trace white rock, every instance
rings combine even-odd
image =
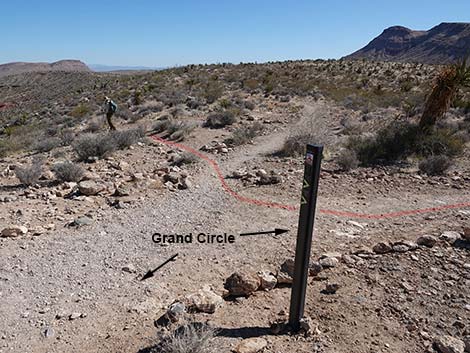
[[[255,353],[259,352],[264,349],[267,345],[267,341],[265,339],[258,337],[252,337],[254,338],[250,338],[242,340],[238,345],[235,350],[236,353]]]
[[[462,340],[455,338],[454,337],[445,335],[437,338],[434,343],[439,353],[464,353],[465,351],[465,344]]]
[[[260,288],[262,290],[268,291],[274,289],[277,284],[277,278],[272,274],[268,271],[259,271],[257,274],[260,279],[261,283]]]

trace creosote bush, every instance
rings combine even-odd
[[[144,131],[140,127],[135,129],[123,130],[100,134],[85,134],[76,138],[72,145],[73,149],[80,160],[85,161],[92,157],[103,158],[115,151],[120,149],[124,149],[139,141],[144,135]]]
[[[452,161],[448,156],[440,155],[432,156],[427,158],[420,162],[419,167],[420,171],[428,175],[432,176],[439,175],[443,175],[448,169],[452,165]]]
[[[27,166],[17,166],[15,169],[15,175],[20,181],[23,185],[28,186],[36,184],[39,180],[42,174],[43,170],[42,161],[36,159],[31,165]]]
[[[299,131],[295,133],[288,136],[284,143],[284,144],[279,153],[281,156],[290,157],[301,156],[305,154],[307,144],[319,144],[322,139],[313,132],[309,132],[307,131],[303,132]]]
[[[263,125],[259,122],[255,122],[255,123],[249,126],[242,126],[238,128],[233,132],[232,136],[225,141],[228,144],[235,146],[239,146],[247,143],[260,134],[263,129]]]
[[[222,128],[226,126],[234,124],[237,120],[234,113],[231,111],[220,111],[222,112],[218,112],[210,114],[207,118],[204,124],[205,127],[214,128]]]
[[[79,165],[71,162],[64,162],[62,163],[58,163],[53,166],[52,170],[57,180],[64,182],[79,182],[83,177],[85,172],[83,168]]]
[[[352,150],[348,149],[343,149],[338,156],[336,161],[341,170],[346,171],[348,171],[357,168],[359,165],[359,160],[358,160],[356,152]]]
[[[361,164],[367,166],[367,165],[390,164],[412,155],[427,157],[435,155],[444,155],[450,157],[458,156],[463,151],[464,145],[463,139],[456,133],[448,129],[440,129],[436,128],[426,132],[422,132],[418,125],[407,122],[395,122],[378,131],[377,135],[373,137],[369,137],[351,136],[348,141],[347,148],[356,152],[358,158]]]

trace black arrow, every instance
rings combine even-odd
[[[276,236],[284,233],[286,233],[290,230],[288,230],[276,228],[274,230],[270,231],[266,231],[247,233],[241,233],[240,236],[258,235],[269,234],[270,234],[274,233]]]
[[[170,262],[175,260],[178,255],[177,253],[153,270],[149,270],[141,279],[141,281],[145,280],[149,278],[153,277],[155,272]]]

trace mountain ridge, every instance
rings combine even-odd
[[[345,59],[360,59],[386,61],[409,62],[414,62],[432,64],[447,64],[463,58],[470,55],[470,23],[460,23],[444,22],[428,30],[414,30],[401,26],[394,26],[387,28],[378,36],[371,41],[364,47],[353,53],[343,58]]]
[[[33,72],[47,72],[54,71],[77,72],[77,71],[84,72],[91,72],[90,68],[86,64],[79,60],[67,59],[50,63],[44,62],[15,62],[0,64],[0,77],[5,76],[14,75],[22,73]]]

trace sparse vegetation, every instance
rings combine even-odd
[[[234,113],[231,111],[227,110],[219,112],[213,113],[208,116],[204,125],[206,127],[218,129],[218,128],[222,128],[226,126],[234,124],[237,120]]]
[[[180,327],[163,338],[159,345],[151,350],[151,353],[207,353],[220,352],[220,348],[216,343],[214,339],[216,332],[215,330],[206,324],[198,323],[190,323]]]
[[[238,146],[247,143],[260,134],[263,129],[263,124],[256,122],[249,126],[242,126],[238,128],[233,132],[232,136],[225,141],[226,143],[234,146]]]
[[[58,163],[53,166],[52,170],[57,180],[64,182],[79,182],[83,177],[85,172],[83,168],[79,165],[72,162],[65,162],[61,163]]]
[[[349,171],[358,167],[359,165],[359,161],[357,157],[356,152],[353,150],[347,149],[343,149],[338,156],[336,161],[341,170],[345,171]]]
[[[39,180],[42,174],[43,170],[43,164],[41,160],[35,160],[31,165],[25,166],[16,166],[15,171],[16,176],[22,184],[26,186],[30,186],[36,184]]]
[[[198,160],[198,158],[193,154],[188,152],[184,152],[182,153],[177,155],[173,158],[172,163],[174,165],[179,166],[196,163]]]
[[[449,168],[452,164],[451,160],[448,156],[442,155],[437,155],[435,156],[431,156],[427,158],[420,162],[419,167],[420,171],[427,174],[431,176],[440,175],[444,174]]]

